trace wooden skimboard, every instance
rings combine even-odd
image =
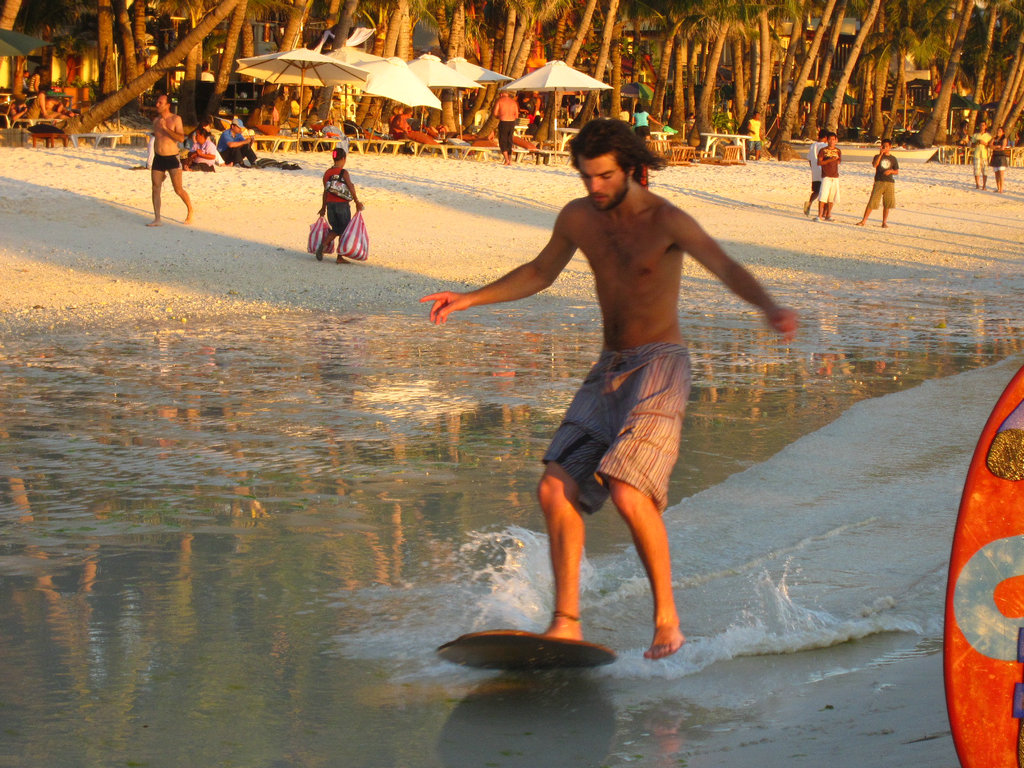
[[[945,606],[944,665],[947,706],[956,750],[963,768],[1024,768],[1024,537],[1024,367],[1008,384],[985,426],[968,471],[953,540]]]
[[[616,660],[616,654],[610,648],[582,641],[552,639],[529,632],[512,630],[494,630],[464,635],[439,647],[436,652],[444,660],[461,665],[481,668],[511,670],[531,670],[590,667],[610,664]]]

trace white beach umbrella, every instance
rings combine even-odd
[[[464,57],[454,57],[449,59],[446,66],[456,71],[477,83],[489,83],[510,81],[513,79],[507,76],[475,64],[470,63]]]
[[[528,74],[503,86],[500,90],[543,92],[551,92],[555,94],[556,106],[554,120],[554,131],[557,136],[557,107],[558,91],[585,91],[610,89],[610,86],[584,73],[569,66],[562,60],[554,60]]]
[[[363,84],[367,79],[367,73],[360,68],[309,49],[302,48],[265,55],[238,59],[238,73],[268,82],[279,84],[297,84],[301,86],[319,86],[343,84]]]
[[[454,69],[444,65],[438,57],[431,54],[425,54],[408,63],[408,68],[430,88],[439,88],[476,89],[481,87],[478,83]]]
[[[345,46],[329,52],[327,56],[340,60],[344,63],[353,65],[359,67],[366,63],[386,61],[386,58],[375,55],[358,48]]]
[[[369,74],[363,89],[366,93],[391,99],[409,106],[425,106],[437,109],[442,108],[439,99],[429,89],[409,68],[405,61],[397,57],[392,57],[380,62],[366,62],[360,67]]]
[[[438,57],[431,54],[424,54],[408,64],[409,69],[430,88],[452,88],[456,90],[457,100],[456,108],[457,128],[460,135],[462,131],[461,108],[461,89],[479,89],[481,85],[452,68],[444,65]]]

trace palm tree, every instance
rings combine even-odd
[[[835,92],[826,121],[826,128],[833,132],[837,130],[840,113],[843,105],[849,83],[866,41],[874,24],[881,6],[881,0],[871,0],[866,14],[861,20],[861,27],[849,52],[847,61],[835,87]]]
[[[974,8],[974,0],[959,0],[956,6],[957,28],[952,47],[943,72],[941,89],[932,112],[917,137],[918,142],[924,146],[931,146],[937,140],[943,140],[946,135],[946,127],[952,96],[964,43]]]
[[[67,133],[77,133],[86,132],[113,115],[120,109],[141,95],[163,77],[168,69],[175,67],[185,58],[189,51],[197,45],[223,20],[233,11],[236,5],[245,0],[221,0],[190,32],[182,38],[172,50],[159,59],[153,67],[137,77],[120,90],[96,104],[80,116],[69,120],[65,128]]]
[[[827,0],[821,14],[821,20],[815,33],[808,51],[793,86],[786,109],[780,120],[780,127],[773,146],[773,154],[777,155],[783,144],[788,144],[792,136],[793,126],[799,109],[802,90],[807,80],[821,46],[826,28],[835,8],[837,0]]]

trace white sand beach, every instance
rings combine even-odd
[[[561,206],[583,189],[571,167],[405,157],[351,155],[347,166],[365,205],[372,251],[365,264],[318,263],[304,250],[308,231],[320,204],[320,176],[329,163],[326,154],[299,156],[300,171],[219,168],[215,174],[184,174],[195,208],[194,223],[183,227],[184,206],[165,184],[162,228],[146,228],[152,218],[149,172],[131,169],[145,161],[139,149],[0,149],[0,338],[73,326],[101,330],[125,322],[182,325],[203,317],[231,317],[235,323],[289,309],[405,314],[426,324],[426,310],[417,303],[421,295],[447,287],[476,285],[495,278],[539,251]],[[802,312],[803,328],[793,346],[803,355],[819,353],[846,319],[868,305],[878,318],[877,332],[908,322],[933,333],[983,334],[971,312],[971,297],[1004,298],[1015,312],[1024,293],[1024,180],[1011,168],[1005,194],[975,190],[970,167],[906,163],[897,182],[897,206],[884,230],[877,210],[865,228],[858,227],[871,186],[870,164],[852,162],[841,169],[842,194],[833,223],[815,222],[800,210],[810,191],[807,164],[765,161],[741,166],[673,167],[652,175],[652,188],[690,213],[782,301]],[[889,765],[952,768],[957,764],[942,699],[941,654],[931,652],[823,680],[774,710],[752,712],[750,722],[710,739],[688,765]],[[755,316],[692,262],[684,270],[681,312],[731,314],[748,321]],[[583,303],[593,302],[587,265],[578,255],[549,293]],[[886,302],[895,297],[919,307],[913,316],[885,314]],[[976,409],[987,414],[1006,370],[991,378],[992,400]],[[524,304],[544,312],[548,299],[542,294]]]
[[[329,164],[325,155],[301,154],[302,171],[221,169],[213,174],[185,174],[185,184],[197,208],[194,226],[181,226],[184,207],[167,184],[162,198],[167,225],[155,231],[143,226],[152,220],[149,173],[130,169],[144,161],[141,150],[0,149],[0,218],[3,224],[3,323],[98,321],[110,314],[117,316],[272,311],[276,305],[324,309],[407,308],[426,291],[453,284],[473,285],[494,278],[541,248],[559,207],[583,190],[571,167],[524,164],[505,169],[494,163],[354,154],[347,165],[366,205],[372,252],[366,265],[317,264],[305,251],[306,236],[319,206],[319,176]],[[842,171],[842,201],[835,207],[835,223],[816,223],[802,216],[801,205],[810,192],[806,164],[765,162],[731,167],[673,167],[653,175],[652,188],[689,212],[780,297],[804,308],[850,289],[919,282],[940,293],[997,284],[1007,291],[1022,278],[1019,265],[1024,189],[1017,190],[1012,169],[1003,195],[975,190],[969,167],[929,164],[904,166],[889,230],[881,229],[878,211],[865,228],[857,227],[871,188],[870,165],[851,162]],[[579,256],[550,291],[559,296],[589,297],[592,289],[585,263]],[[689,265],[682,300],[709,287],[701,270]],[[717,287],[700,299],[723,302]]]

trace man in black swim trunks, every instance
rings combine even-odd
[[[154,155],[151,172],[154,219],[148,226],[155,227],[161,225],[161,195],[162,185],[167,175],[170,175],[174,191],[187,206],[187,214],[183,223],[190,224],[193,216],[193,207],[188,193],[184,190],[182,182],[182,168],[178,157],[179,143],[184,141],[185,133],[180,117],[172,113],[168,97],[161,93],[156,100],[157,117],[153,121],[154,141]]]

